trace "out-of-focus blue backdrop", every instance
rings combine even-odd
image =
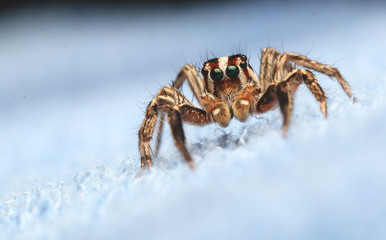
[[[0,13],[0,167],[0,234],[10,240],[25,237],[54,239],[83,238],[91,229],[93,238],[115,237],[196,239],[201,237],[225,239],[234,237],[303,238],[370,237],[382,240],[385,206],[374,200],[385,199],[385,194],[380,191],[383,186],[385,131],[383,120],[385,115],[386,35],[386,6],[382,1],[296,2],[275,1],[247,2],[218,1],[211,3],[177,3],[118,4],[60,3],[48,5],[43,2],[36,5],[7,4]],[[188,172],[166,129],[157,168],[144,180],[132,180],[139,171],[139,158],[137,148],[137,130],[144,117],[143,109],[160,87],[171,82],[180,68],[187,63],[201,64],[207,56],[222,56],[241,51],[248,56],[254,69],[259,69],[259,53],[267,45],[282,51],[297,52],[337,67],[351,85],[359,101],[354,106],[334,80],[322,75],[317,75],[329,98],[330,120],[324,121],[311,94],[302,86],[295,97],[294,118],[288,141],[280,138],[280,113],[274,111],[244,123],[233,122],[229,128],[221,130],[215,125],[202,128],[186,126],[186,135],[199,167],[196,174]],[[243,143],[240,147],[218,143],[225,137]],[[100,228],[105,225],[111,227],[111,232]]]

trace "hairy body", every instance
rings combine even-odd
[[[160,90],[148,105],[145,114],[145,118],[138,132],[139,141],[138,145],[141,156],[141,168],[152,167],[152,155],[156,156],[159,149],[163,123],[166,113],[175,144],[190,167],[194,169],[194,163],[186,147],[182,122],[197,125],[203,125],[215,122],[224,127],[228,126],[233,117],[241,121],[245,121],[249,115],[262,113],[280,107],[283,118],[283,123],[282,127],[284,134],[288,131],[290,121],[293,99],[293,95],[300,84],[304,82],[319,103],[322,114],[327,117],[327,99],[314,74],[307,69],[294,67],[300,66],[320,72],[336,79],[348,96],[352,99],[352,93],[350,87],[337,69],[331,66],[323,64],[296,53],[280,53],[272,48],[264,48],[262,53],[259,77],[254,71],[250,65],[246,56],[241,54],[211,59],[205,62],[201,70],[202,80],[193,64],[186,65],[181,69],[172,85],[164,87]],[[201,108],[194,106],[179,90],[186,79]],[[150,142],[153,137],[157,121],[159,121],[156,146],[153,152],[150,146]]]

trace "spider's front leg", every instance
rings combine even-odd
[[[261,97],[257,103],[256,107],[254,109],[256,113],[263,113],[272,109],[279,105],[283,116],[283,124],[282,126],[284,136],[288,130],[293,104],[293,95],[297,89],[300,84],[304,82],[315,98],[319,102],[321,111],[324,116],[327,117],[327,98],[323,90],[318,83],[314,74],[306,69],[295,69],[288,73],[283,80],[277,83],[270,85]]]
[[[203,107],[203,104],[201,100],[201,97],[204,93],[204,87],[201,79],[195,67],[191,64],[187,64],[181,68],[176,78],[173,82],[172,87],[177,88],[175,89],[180,89],[186,80],[187,80],[190,88],[196,100],[197,100],[201,107]],[[160,146],[161,142],[161,138],[163,129],[163,125],[165,116],[165,112],[161,112],[159,115],[159,122],[157,131],[157,137],[154,152],[154,156],[157,156]]]
[[[182,125],[182,121],[196,125],[204,125],[209,123],[212,121],[207,116],[207,114],[204,110],[197,108],[190,102],[174,87],[163,87],[149,104],[147,107],[145,114],[145,118],[139,130],[138,134],[139,140],[138,145],[141,157],[141,168],[150,167],[153,165],[152,158],[152,151],[150,145],[154,133],[154,129],[156,125],[158,115],[164,113],[168,114],[168,121],[170,125],[173,138],[177,147],[184,157],[184,158],[192,169],[194,168],[194,164],[185,145],[185,137]]]

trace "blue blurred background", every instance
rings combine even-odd
[[[384,213],[385,208],[374,205],[370,212],[355,214],[343,204],[355,197],[361,206],[362,196],[366,195],[371,199],[385,199],[385,194],[377,192],[385,181],[380,172],[386,166],[383,162],[385,140],[383,122],[385,114],[386,36],[386,4],[382,1],[207,1],[169,1],[163,2],[146,0],[138,2],[110,1],[3,1],[0,6],[0,198],[4,204],[0,206],[0,225],[7,239],[20,238],[33,231],[32,238],[66,239],[68,229],[79,239],[88,232],[69,224],[80,216],[67,214],[69,205],[97,227],[106,224],[114,229],[116,239],[124,237],[126,232],[139,236],[151,238],[162,232],[158,239],[183,239],[170,229],[175,223],[190,240],[204,236],[225,239],[236,235],[242,238],[253,238],[256,229],[268,227],[261,236],[280,238],[307,239],[366,236],[381,239],[384,233],[377,210]],[[253,130],[262,140],[254,145],[249,143],[236,154],[225,150],[218,152],[218,145],[206,153],[196,153],[197,162],[230,160],[224,165],[203,165],[201,173],[193,177],[184,168],[183,162],[166,131],[159,161],[172,162],[178,165],[177,177],[155,175],[142,184],[146,190],[126,182],[117,189],[109,185],[109,198],[89,197],[84,201],[76,194],[59,202],[49,205],[48,216],[32,211],[52,201],[51,195],[39,198],[17,194],[39,188],[44,192],[52,192],[45,184],[62,182],[68,188],[76,186],[79,192],[77,176],[85,169],[93,169],[97,166],[108,166],[115,172],[123,171],[121,164],[128,164],[138,171],[137,130],[143,119],[144,108],[161,86],[169,84],[183,64],[192,63],[199,67],[207,56],[223,56],[240,51],[248,56],[254,69],[259,69],[259,56],[261,49],[269,46],[285,51],[298,52],[316,60],[336,66],[351,85],[360,103],[353,107],[336,82],[322,75],[317,75],[329,98],[330,120],[324,121],[312,96],[303,86],[296,95],[292,129],[287,142],[280,139],[280,114],[276,111],[263,115],[274,124],[266,126],[258,119],[254,118],[245,124],[234,123],[224,132],[235,134],[238,139],[251,126],[260,126]],[[311,184],[311,200],[320,199],[322,207],[315,216],[311,211],[298,216],[297,220],[280,218],[281,213],[293,214],[301,208],[300,203],[294,207],[275,194],[273,203],[266,199],[261,202],[260,193],[251,191],[251,187],[258,185],[264,189],[265,197],[283,190],[283,184],[295,192],[283,194],[293,200],[304,197],[304,181],[298,180],[299,175],[283,175],[282,161],[307,163],[311,158],[319,169],[329,169],[331,162],[323,164],[327,158],[342,160],[336,167],[334,182],[327,181],[324,174],[312,174],[307,167],[313,167],[307,164],[299,166],[306,179],[310,177],[317,187]],[[221,219],[241,218],[235,229],[220,221],[212,235],[205,235],[205,230],[195,232],[177,220],[185,213],[184,203],[199,206],[192,209],[198,219],[209,219],[208,226]],[[200,129],[187,126],[186,134],[191,143],[200,143],[203,139],[216,139],[217,125]],[[373,216],[376,223],[369,228],[360,220],[351,222],[352,227],[365,226],[356,232],[350,232],[348,224],[352,216],[367,217],[367,224]],[[135,221],[145,225],[150,219],[162,219],[176,206],[166,221],[153,220],[149,225],[158,226],[153,235],[144,229],[138,229]],[[377,180],[375,185],[365,185],[370,192],[356,191],[358,183],[375,175]],[[252,197],[255,202],[244,202],[242,210],[248,217],[230,208],[241,203],[244,195]],[[162,200],[152,208],[141,204],[140,200],[147,203],[160,194]],[[366,175],[359,179],[355,177],[364,162],[368,163]],[[251,207],[256,201],[269,209],[256,213]],[[243,232],[241,224],[254,220],[258,224]],[[110,234],[99,228],[94,237],[101,239]],[[213,203],[225,196],[233,196],[221,206]],[[215,215],[209,215],[204,202],[212,203]],[[332,200],[343,188],[351,194]],[[355,169],[345,160],[358,159]],[[315,150],[310,139],[318,142],[322,149]],[[189,223],[192,228],[200,229],[198,220]],[[336,153],[336,145],[343,146],[342,156]],[[94,170],[96,175],[106,175],[106,170]],[[56,223],[64,214],[67,222],[62,224]],[[326,181],[337,188],[326,188],[322,186]],[[118,203],[119,209],[109,206],[110,202]],[[264,178],[273,172],[277,179]],[[102,186],[112,179],[101,178]],[[283,230],[282,235],[274,231],[278,226]],[[270,160],[278,165],[266,168]],[[127,213],[128,220],[120,215],[120,211]],[[300,141],[306,150],[297,149]],[[205,189],[211,181],[214,188]],[[277,207],[283,212],[269,211]],[[264,167],[254,162],[259,159]],[[329,216],[334,216],[335,220],[330,222]],[[170,196],[162,195],[165,189]],[[201,190],[204,197],[197,197]],[[374,161],[370,165],[368,155]],[[227,209],[230,215],[222,215]],[[177,178],[181,185],[174,183]]]

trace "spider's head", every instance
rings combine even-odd
[[[211,59],[205,62],[201,71],[205,84],[206,89],[212,93],[224,92],[227,96],[228,95],[242,87],[246,85],[249,79],[250,79],[255,75],[250,65],[246,56],[241,54],[237,54],[235,55]]]

